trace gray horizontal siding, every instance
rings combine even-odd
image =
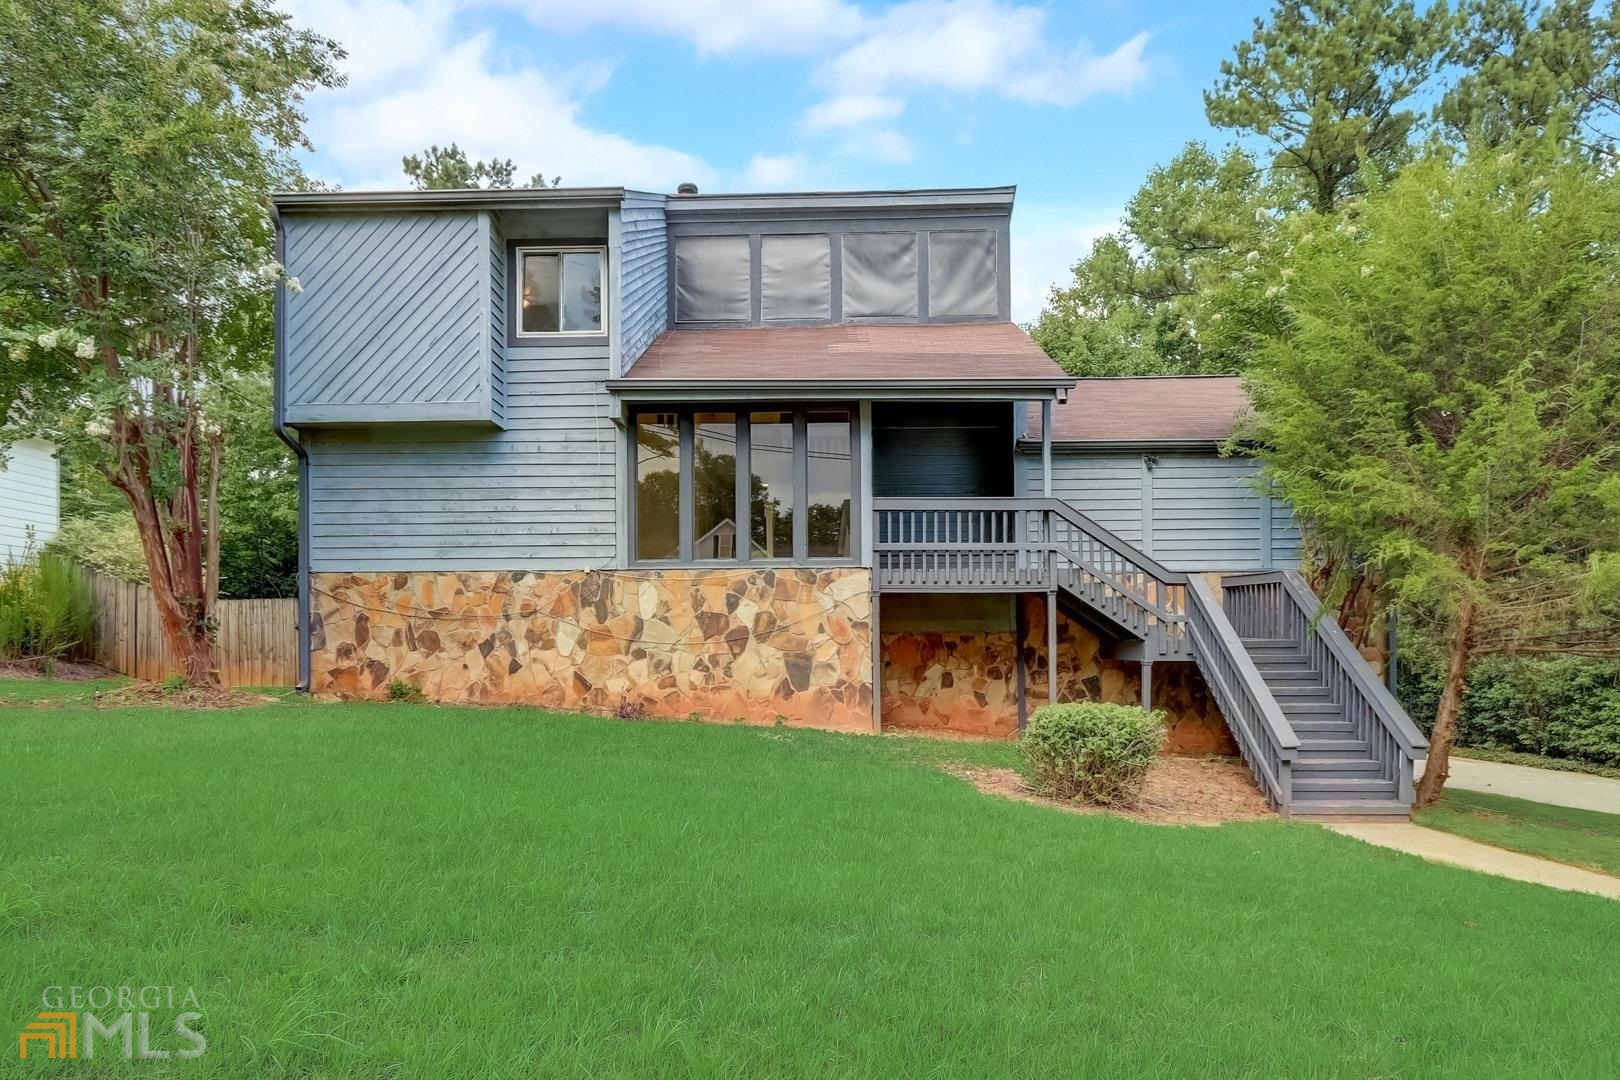
[[[621,279],[620,323],[621,345],[621,373],[628,370],[657,336],[667,327],[668,295],[668,243],[663,196],[627,194],[621,209],[619,268]]]
[[[610,563],[615,553],[615,431],[604,386],[609,360],[606,346],[557,345],[506,349],[507,429],[372,428],[310,432],[310,489],[311,569],[316,572],[530,570],[582,569]]]
[[[301,293],[287,295],[284,351],[288,420],[368,420],[383,415],[367,408],[382,406],[393,419],[467,418],[477,406],[489,407],[491,301],[489,215],[462,212],[289,216],[284,221],[286,270],[301,281]]]
[[[1247,483],[1258,467],[1251,459],[1221,457],[1215,453],[1160,453],[1149,472],[1140,453],[1096,453],[1053,449],[1053,493],[1169,567],[1177,569],[1234,569],[1296,564],[1299,557],[1300,531],[1286,505],[1261,496]],[[1037,451],[1020,454],[1026,492],[1041,491],[1041,460]]]
[[[930,404],[877,402],[872,406],[873,484],[875,497],[1004,497],[1013,494],[1013,476],[1005,450],[1013,445],[1013,411],[1010,404]]]

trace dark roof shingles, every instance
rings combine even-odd
[[[1065,402],[1053,404],[1053,442],[1068,443],[1222,442],[1232,435],[1238,416],[1248,411],[1249,403],[1238,376],[1200,376],[1190,377],[1081,378]],[[1031,408],[1028,439],[1041,439],[1039,410]]]

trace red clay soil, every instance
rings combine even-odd
[[[959,767],[947,770],[971,783],[985,794],[1040,804],[1075,813],[1108,813],[1140,822],[1167,825],[1219,825],[1227,822],[1257,820],[1275,816],[1246,768],[1239,759],[1214,758],[1164,757],[1151,769],[1138,801],[1130,807],[1105,807],[1050,798],[1036,792],[1022,775],[1009,768]]]
[[[135,682],[126,686],[97,693],[94,700],[96,708],[121,708],[135,706],[155,706],[183,710],[207,710],[249,707],[272,703],[277,699],[269,695],[238,691],[227,688],[203,689],[186,689],[173,692],[165,691],[161,685],[150,682]]]

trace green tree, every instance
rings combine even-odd
[[[1561,125],[1591,151],[1606,152],[1614,142],[1613,126],[1620,109],[1620,9],[1611,1],[1606,10],[1588,0],[1555,0],[1547,5],[1532,0],[1472,0],[1463,7],[1464,26],[1454,57],[1462,72],[1436,107],[1436,116],[1455,139],[1471,137],[1499,145]]]
[[[1412,165],[1346,215],[1300,222],[1291,252],[1274,280],[1286,315],[1247,373],[1259,420],[1246,435],[1257,441],[1264,478],[1295,512],[1342,573],[1367,573],[1382,581],[1403,612],[1426,621],[1444,650],[1446,674],[1418,804],[1431,805],[1442,788],[1472,661],[1486,652],[1620,651],[1620,623],[1613,597],[1620,592],[1620,250],[1620,185],[1583,157],[1546,139],[1506,150],[1479,147],[1456,165],[1438,153]]]
[[[1365,170],[1386,176],[1407,159],[1413,130],[1419,122],[1418,98],[1452,50],[1455,19],[1442,1],[1420,13],[1410,0],[1392,4],[1374,0],[1281,0],[1266,19],[1257,19],[1252,37],[1236,46],[1234,58],[1222,62],[1218,82],[1204,96],[1206,114],[1211,124],[1260,138],[1275,147],[1275,168],[1299,173],[1316,210],[1329,212],[1354,190]]]
[[[1252,344],[1243,316],[1249,309],[1240,296],[1256,280],[1256,262],[1269,257],[1280,221],[1301,204],[1287,178],[1273,178],[1246,153],[1234,148],[1219,156],[1197,142],[1188,144],[1167,166],[1155,167],[1126,207],[1121,230],[1096,241],[1090,254],[1074,266],[1071,284],[1053,288],[1045,308],[1030,335],[1069,373],[1083,376],[1216,373],[1242,370]],[[1221,302],[1210,302],[1218,290]]]
[[[0,325],[10,358],[0,382],[4,434],[84,432],[98,452],[94,464],[128,503],[139,533],[162,629],[192,684],[216,684],[209,593],[215,589],[205,518],[210,469],[222,442],[203,412],[206,388],[249,360],[225,343],[230,318],[244,297],[265,293],[284,274],[271,257],[267,193],[294,180],[293,152],[305,145],[300,104],[307,90],[342,83],[333,65],[343,54],[332,42],[296,28],[266,0],[0,0]]]
[[[515,165],[511,159],[470,160],[457,144],[453,142],[445,149],[433,144],[418,155],[409,155],[402,158],[402,170],[418,190],[490,188],[507,189],[514,187]],[[557,187],[561,177],[553,177],[548,181],[542,173],[534,173],[523,187],[532,188]]]

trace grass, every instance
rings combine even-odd
[[[1432,865],[1297,822],[1172,829],[994,799],[939,771],[942,761],[1008,764],[1010,747],[716,725],[614,721],[540,712],[284,701],[238,712],[92,711],[68,697],[59,706],[0,709],[0,1034],[33,1020],[45,985],[154,984],[196,988],[210,1048],[198,1061],[87,1062],[98,1075],[484,1076],[1460,1076],[1616,1075],[1620,1050],[1593,1010],[1620,999],[1620,909],[1613,902]],[[0,1044],[0,1071],[59,1076],[62,1062],[17,1060]],[[157,1010],[153,1031],[166,1034],[171,1013]]]
[[[1437,806],[1418,814],[1418,823],[1496,846],[1620,876],[1620,815],[1556,806],[1493,794],[1455,790],[1446,792]]]

